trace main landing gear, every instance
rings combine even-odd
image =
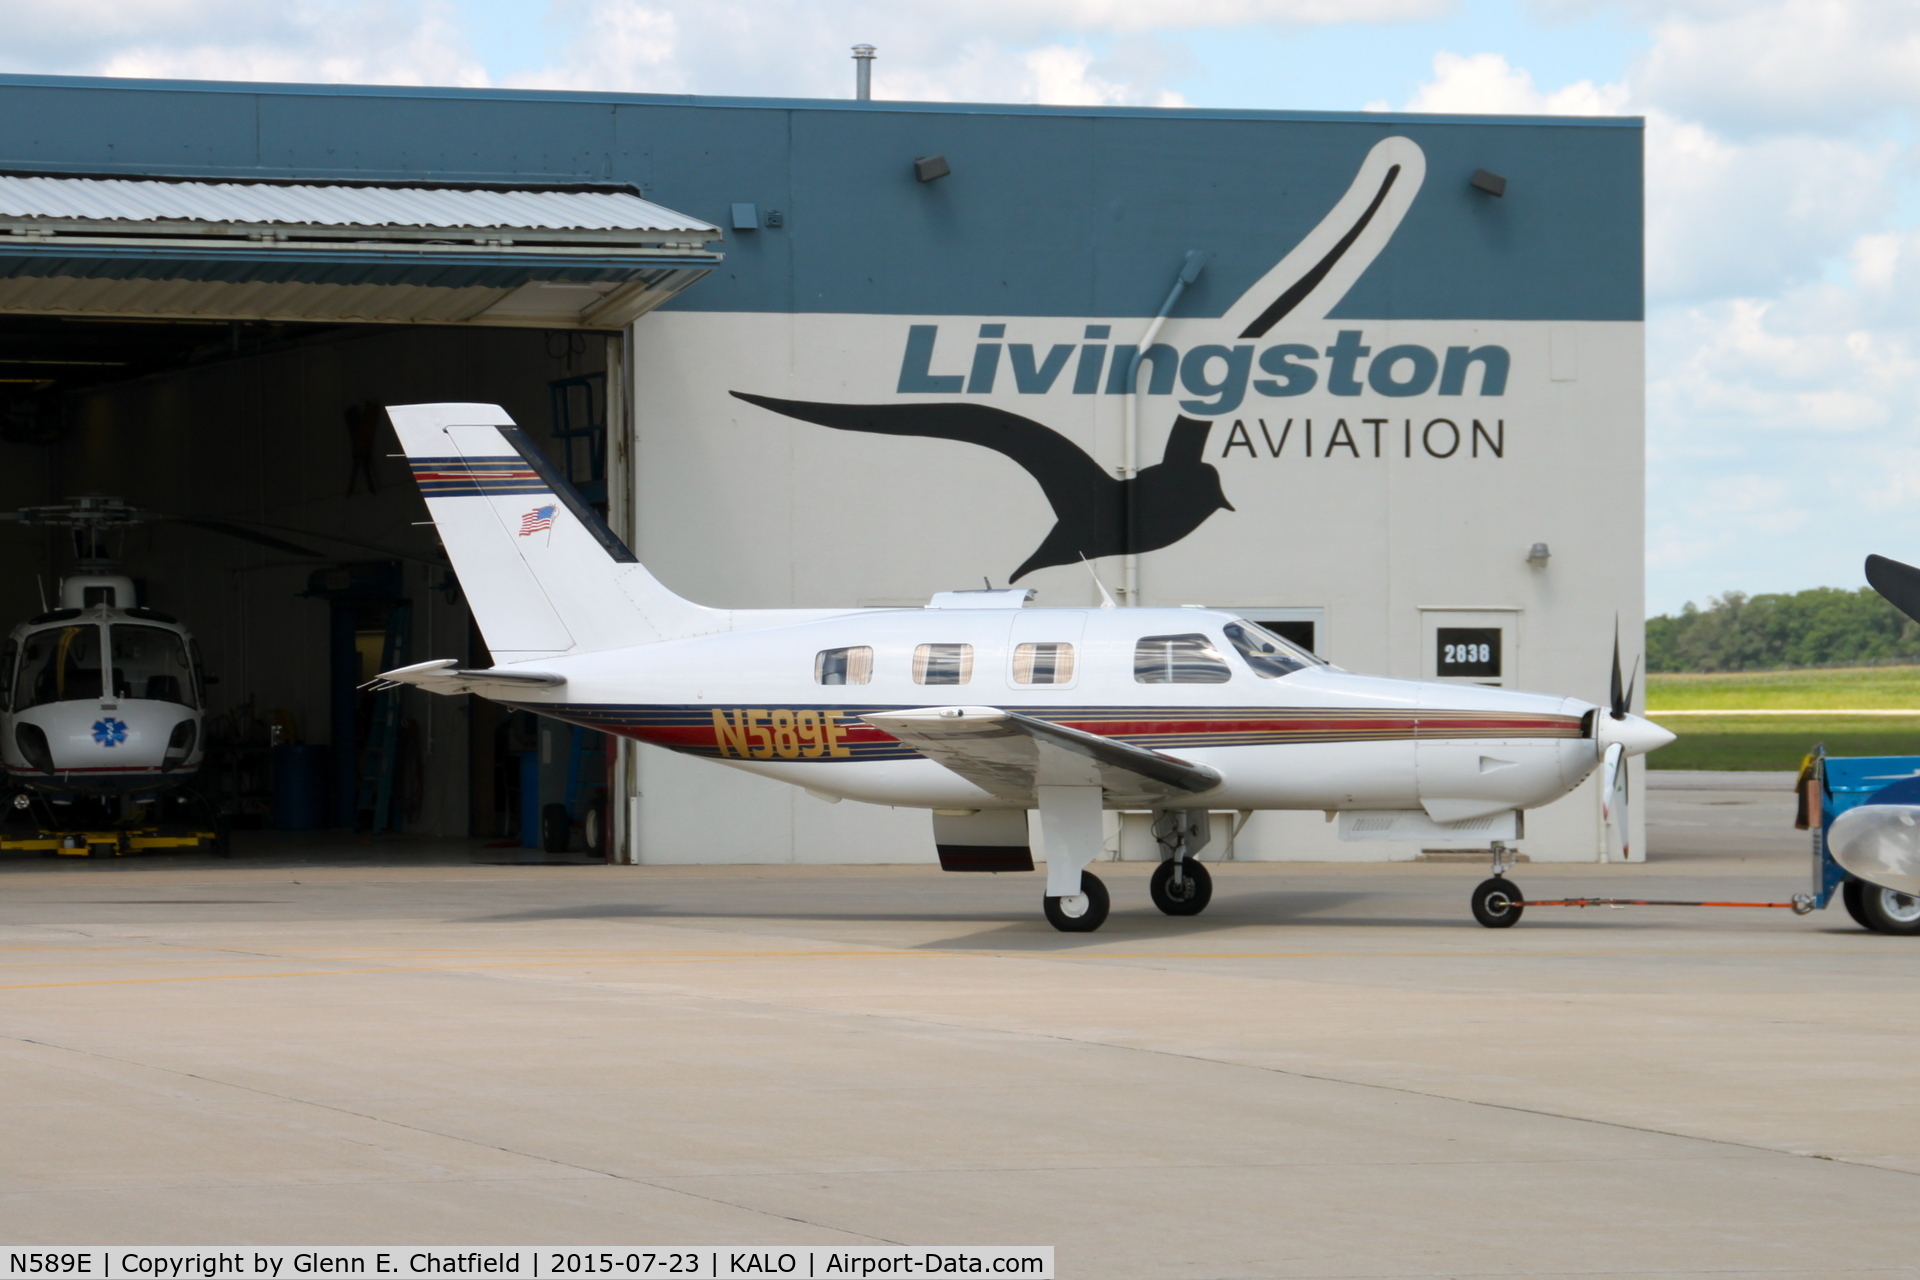
[[[1042,830],[1048,851],[1047,882],[1044,910],[1048,922],[1062,932],[1089,933],[1100,928],[1110,913],[1110,894],[1098,877],[1084,869],[1102,853],[1102,795],[1099,787],[1037,787]],[[1210,871],[1196,859],[1198,853],[1210,840],[1209,816],[1206,810],[1155,810],[1152,830],[1163,857],[1149,880],[1149,893],[1156,907],[1170,916],[1197,916],[1208,906],[1213,892]]]
[[[1212,885],[1210,873],[1197,859],[1197,852],[1210,841],[1210,823],[1208,811],[1202,810],[1161,810],[1153,815],[1152,831],[1160,847],[1162,860],[1149,881],[1150,896],[1158,909],[1170,916],[1192,916],[1200,914],[1211,901]]]

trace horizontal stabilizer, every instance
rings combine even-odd
[[[1100,786],[1107,803],[1150,805],[1207,791],[1221,784],[1218,771],[1152,750],[994,707],[934,707],[867,715],[861,718],[997,797],[1029,805],[1037,803],[1037,786]]]
[[[460,667],[456,660],[443,659],[425,662],[381,673],[378,678],[379,686],[413,685],[438,694],[461,694],[472,693],[495,698],[515,696],[531,690],[557,688],[566,684],[565,677],[554,673],[517,669],[472,669]]]

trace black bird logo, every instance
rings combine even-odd
[[[1235,510],[1223,493],[1218,470],[1202,460],[1212,422],[1178,417],[1160,461],[1126,480],[1113,478],[1073,441],[1040,423],[1003,410],[968,403],[853,405],[790,401],[734,391],[736,398],[794,418],[841,430],[953,440],[987,447],[1010,458],[1033,475],[1055,513],[1056,523],[1044,541],[1009,578],[1015,582],[1034,570],[1120,554],[1158,550],[1183,539],[1219,509]]]

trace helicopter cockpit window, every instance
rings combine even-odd
[[[11,694],[14,672],[19,654],[19,645],[10,638],[0,650],[0,707],[10,706]]]
[[[43,704],[76,700],[99,700],[102,696],[100,628],[94,623],[50,628],[28,634],[24,639],[18,677],[15,684],[13,706],[16,711]]]
[[[184,638],[178,633],[159,627],[114,622],[111,627],[111,644],[114,697],[122,699],[143,699],[194,706],[194,683]]]
[[[1242,620],[1224,626],[1225,635],[1258,676],[1270,679],[1287,675],[1310,665],[1310,660],[1283,640],[1255,624]]]

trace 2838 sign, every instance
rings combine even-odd
[[[1436,628],[1436,653],[1435,674],[1440,677],[1499,677],[1502,673],[1501,628]]]

